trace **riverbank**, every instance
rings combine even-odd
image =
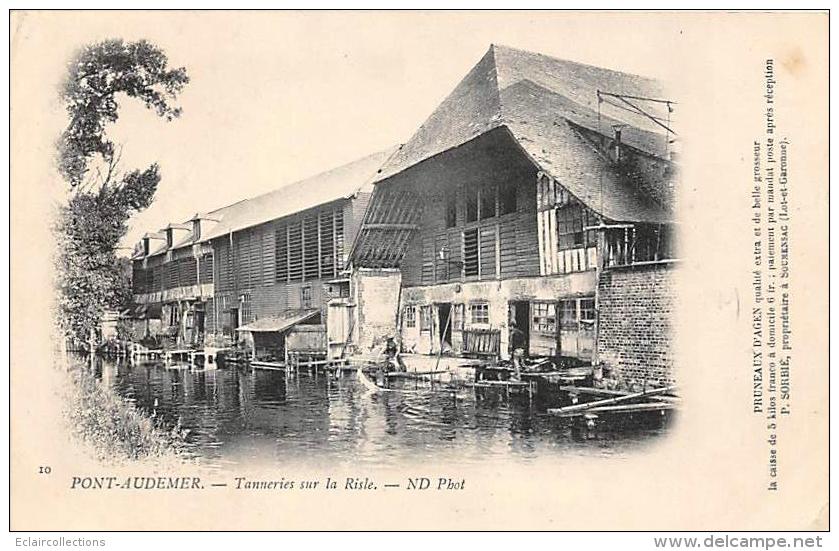
[[[151,414],[118,395],[110,388],[97,379],[89,368],[76,365],[65,371],[65,382],[64,418],[73,436],[88,448],[90,454],[98,460],[112,464],[147,459],[179,462],[185,460],[187,430],[177,425],[168,427],[162,418],[153,418]]]

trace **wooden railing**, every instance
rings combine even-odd
[[[499,329],[464,329],[463,333],[464,341],[464,353],[482,356],[496,356],[500,355],[500,349],[501,333]]]

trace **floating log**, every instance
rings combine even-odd
[[[603,406],[606,406],[632,400],[669,393],[675,390],[677,386],[669,386],[636,393],[629,394],[612,398],[568,406],[561,408],[554,408],[548,409],[548,413],[562,415],[573,412],[586,411]]]

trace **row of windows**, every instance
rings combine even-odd
[[[557,312],[559,312],[559,325],[562,330],[575,330],[588,324],[593,324],[596,319],[595,301],[593,297],[577,298],[565,299],[558,302],[544,302],[536,301],[532,303],[531,318],[531,326],[534,331],[546,334],[555,335],[557,331]],[[419,309],[419,326],[421,331],[430,331],[432,327],[432,305],[417,306],[409,305],[404,308],[403,324],[407,328],[415,328],[417,324],[417,309]],[[474,302],[468,304],[468,316],[471,324],[489,324],[489,304],[485,302]],[[464,328],[464,319],[465,305],[460,303],[452,305],[452,329],[461,332]]]
[[[450,254],[448,247],[438,250],[444,261],[436,273],[446,276],[442,279],[451,279],[450,264],[461,265],[463,277],[491,277],[496,275],[496,257],[497,238],[494,227],[474,227],[461,230],[461,246],[462,256],[460,262],[448,259],[446,255]],[[584,228],[598,225],[600,219],[579,204],[569,203],[556,211],[556,247],[558,251],[589,248],[596,246],[596,230],[588,230]],[[593,268],[582,263],[578,269]]]
[[[143,268],[140,260],[135,262],[132,268],[132,289],[135,294],[142,294],[194,285],[198,283],[213,283],[212,264],[212,255],[205,255],[200,260],[200,267],[194,257],[185,257],[160,264]],[[200,282],[198,279],[200,269]]]
[[[417,324],[417,308],[419,308],[419,325],[421,331],[430,331],[432,327],[432,305],[415,306],[411,305],[405,307],[403,315],[403,323],[405,328],[416,328]],[[468,304],[469,319],[471,324],[489,324],[489,304],[482,301]],[[461,303],[452,305],[451,316],[451,325],[453,330],[461,332],[464,328],[464,319],[465,305]]]
[[[461,188],[459,194],[457,188],[452,188],[447,192],[445,221],[448,228],[458,226],[458,206],[462,206],[461,210],[464,224],[517,212],[517,188],[514,181],[506,181],[500,185],[495,184],[479,185],[468,185]]]

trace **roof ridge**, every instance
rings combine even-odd
[[[270,195],[291,186],[305,182],[319,177],[348,166],[353,165],[369,158],[389,151],[388,160],[402,146],[399,144],[383,149],[329,169],[310,175],[300,179],[285,183],[276,188],[250,197],[246,197],[222,206],[197,213],[200,215],[209,215],[240,204],[244,202],[256,200]],[[183,223],[191,221],[191,219]]]
[[[285,183],[269,191],[250,197],[242,199],[240,202],[257,200],[281,191],[289,187],[305,183],[339,171],[346,168],[359,164],[371,158],[388,152],[388,159],[392,156],[394,152],[398,150],[401,145],[393,145],[389,147],[366,155],[326,170],[321,171],[293,181]],[[359,188],[364,186],[362,184]]]
[[[535,51],[515,47],[502,44],[492,43],[490,47],[493,51],[497,49],[502,51],[507,50],[513,52],[525,54],[536,57],[545,58],[549,60],[565,63],[582,67],[611,72],[620,75],[624,75],[642,79],[656,84],[656,79],[635,73],[632,73],[611,68],[559,57]]]

